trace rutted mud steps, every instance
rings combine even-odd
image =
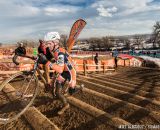
[[[99,120],[100,117],[96,118],[92,116],[91,116],[85,112],[84,112],[80,109],[71,105],[70,109],[65,112],[62,116],[58,116],[57,113],[60,108],[60,102],[57,100],[53,100],[52,96],[49,94],[46,96],[47,95],[42,92],[41,92],[34,104],[34,106],[39,110],[58,126],[61,129],[81,129],[95,129],[93,128],[100,129],[114,129],[114,127],[109,125],[110,124],[106,125],[104,124],[100,121]],[[95,125],[90,125],[93,123]]]
[[[133,93],[144,97],[153,99],[158,100],[160,99],[160,92],[157,91],[156,93],[143,91],[144,90],[140,90],[141,86],[133,87],[132,88],[125,85],[121,85],[113,82],[109,82],[107,81],[94,78],[90,77],[79,76],[80,79],[84,79],[88,81],[96,83],[98,82],[98,83],[107,87],[109,87],[120,90],[127,92],[132,94]]]
[[[10,123],[6,124],[0,124],[0,129],[3,130],[10,130],[8,129],[17,130],[24,129],[29,130],[33,130],[33,128],[24,117],[25,116],[21,116],[21,117],[14,121]],[[8,77],[9,76],[4,75],[0,75],[1,76],[2,76],[0,80],[0,85],[1,83],[4,79]]]
[[[98,75],[91,75],[89,76],[94,77],[102,79],[108,80],[112,82],[112,81],[117,82],[123,84],[130,85],[128,86],[143,85],[150,86],[155,85],[159,85],[158,79],[160,78],[160,74],[157,78],[157,75],[155,78],[154,76],[145,78],[146,79],[140,80],[140,81],[136,79],[130,78],[127,77],[123,78],[123,75],[118,76],[120,77],[115,77],[111,75],[112,76],[109,76],[105,74],[104,75],[100,74]],[[138,75],[137,77],[139,78]],[[154,81],[154,85],[153,83]]]
[[[10,130],[8,129],[13,130],[22,130],[20,129],[25,130],[23,129],[28,130],[35,130],[33,128],[23,116],[21,117],[17,120],[5,125],[1,124],[0,127],[1,130]]]
[[[100,74],[102,73],[93,74],[96,76],[107,77],[113,79],[118,79],[123,81],[124,79],[124,81],[127,80],[129,82],[138,81],[136,82],[141,82],[145,80],[146,80],[147,81],[145,82],[150,84],[150,81],[148,81],[145,79],[150,79],[151,80],[156,79],[157,82],[158,80],[158,79],[160,76],[160,72],[156,73],[157,72],[152,72],[148,74],[145,74],[144,72],[144,74],[140,76],[141,75],[133,75],[126,73],[128,74],[124,74],[119,72],[115,72],[115,74],[113,71],[112,74],[111,72],[109,76],[108,73],[104,73],[104,75]],[[111,75],[113,76],[110,76]]]
[[[143,123],[144,125],[149,124],[159,124],[160,120],[160,116],[159,119],[154,119],[154,117],[149,115],[149,111],[143,109],[139,109],[127,104],[126,104],[123,102],[114,103],[113,101],[107,100],[103,98],[100,98],[94,95],[88,93],[84,93],[80,95],[80,94],[74,96],[76,97],[81,100],[82,100],[89,104],[98,108],[99,109],[111,114],[115,116],[123,119],[131,123],[132,124],[139,124]],[[137,117],[136,116],[141,114],[141,116]],[[158,115],[157,116],[158,118]]]
[[[58,117],[57,113],[60,108],[60,101],[52,98],[52,95],[44,93],[42,88],[39,93],[33,105],[43,114],[51,121],[57,125],[60,129],[67,130],[86,130],[90,129],[95,130],[100,130],[104,129],[111,130],[117,129],[113,126],[117,126],[120,124],[130,124],[153,125],[160,124],[160,103],[154,99],[158,100],[159,94],[159,90],[158,85],[154,85],[152,81],[149,85],[143,85],[142,88],[138,86],[144,80],[144,84],[148,82],[145,80],[157,78],[153,82],[157,82],[158,76],[153,74],[157,71],[152,71],[144,69],[138,68],[127,68],[126,71],[123,67],[123,70],[118,70],[117,75],[113,76],[112,75],[108,76],[104,74],[87,75],[92,78],[87,78],[80,76],[78,79],[79,84],[84,84],[85,86],[83,93],[78,93],[73,96],[75,98],[69,98],[70,105],[70,109],[69,109],[62,115]],[[16,121],[20,122],[24,122],[22,128],[24,128],[26,123],[26,129],[33,129],[27,121],[22,117]],[[131,80],[127,80],[127,76],[123,77],[124,73],[133,74],[134,72],[133,78],[130,78]],[[10,125],[8,126],[6,125],[5,127],[13,127],[12,129],[20,128],[16,126]],[[139,77],[143,78],[145,76],[149,76],[139,80]],[[135,74],[138,78],[134,78]],[[89,110],[92,109],[92,111]]]
[[[127,80],[123,81],[120,80],[122,79],[116,79],[112,77],[113,78],[109,77],[104,77],[92,75],[90,75],[90,77],[105,81],[112,83],[114,83],[128,87],[134,88],[138,88],[139,90],[143,90],[143,91],[156,93],[160,95],[160,85],[156,85],[156,81],[155,83],[152,79],[152,84],[148,85],[148,82],[147,84],[144,80],[144,82],[140,82],[134,81],[134,83],[131,83],[131,82]]]
[[[148,101],[146,98],[139,96],[135,94],[133,94],[123,91],[115,89],[108,87],[98,84],[93,83],[93,81],[91,82],[84,80],[79,80],[77,81],[81,84],[85,83],[85,85],[87,88],[95,90],[101,93],[107,94],[108,95],[122,100],[127,101],[140,106],[147,108],[148,110],[152,110],[159,111],[160,109],[160,102],[158,102],[151,100],[148,99]]]

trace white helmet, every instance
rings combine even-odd
[[[44,41],[49,41],[60,40],[60,36],[58,32],[48,32],[44,37]]]

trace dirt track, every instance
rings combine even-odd
[[[148,129],[147,125],[160,125],[160,92],[159,77],[160,71],[140,68],[123,68],[119,67],[117,71],[113,74],[109,75],[99,74],[90,74],[86,77],[79,75],[78,78],[78,84],[85,84],[85,87],[105,95],[109,96],[108,100],[103,98],[86,92],[80,93],[75,94],[74,97],[112,115],[129,122],[133,124],[145,125],[144,129]],[[59,110],[60,106],[60,102],[57,100],[53,100],[51,94],[45,94],[42,89],[34,102],[34,106],[39,110],[58,126],[60,129],[67,130],[71,130],[75,129],[82,130],[90,130],[94,129],[99,130],[111,130],[116,128],[105,121],[99,120],[104,118],[102,117],[104,116],[96,118],[86,113],[80,109],[76,107],[71,105],[71,107],[64,115],[60,116],[57,115],[57,111]],[[21,128],[32,129],[32,128],[23,117],[14,122],[14,128],[12,123],[2,127],[4,129],[8,129],[12,127],[12,129],[19,129]]]

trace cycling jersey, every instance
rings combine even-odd
[[[74,67],[72,63],[72,59],[71,58],[65,49],[61,48],[58,48],[54,53],[55,63],[53,63],[49,61],[47,63],[48,66],[60,74],[59,75],[57,78],[57,79],[60,83],[65,81],[66,80],[66,76],[64,76],[64,72],[67,71],[69,72],[68,75],[69,78],[67,78],[69,81],[69,86],[73,88],[75,87],[76,83],[76,72]]]

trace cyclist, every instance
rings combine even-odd
[[[58,32],[48,32],[45,36],[44,38],[45,44],[54,55],[55,61],[55,63],[53,63],[47,60],[48,59],[44,56],[46,55],[40,55],[40,58],[39,63],[44,64],[48,66],[52,69],[56,71],[58,74],[56,81],[56,88],[55,92],[57,97],[61,100],[63,104],[63,108],[58,112],[59,115],[63,114],[65,110],[67,110],[69,107],[69,105],[65,97],[62,93],[62,89],[64,84],[68,79],[69,83],[69,93],[72,94],[77,90],[75,89],[76,83],[76,71],[72,63],[72,60],[67,51],[59,46],[60,44],[60,36]]]

